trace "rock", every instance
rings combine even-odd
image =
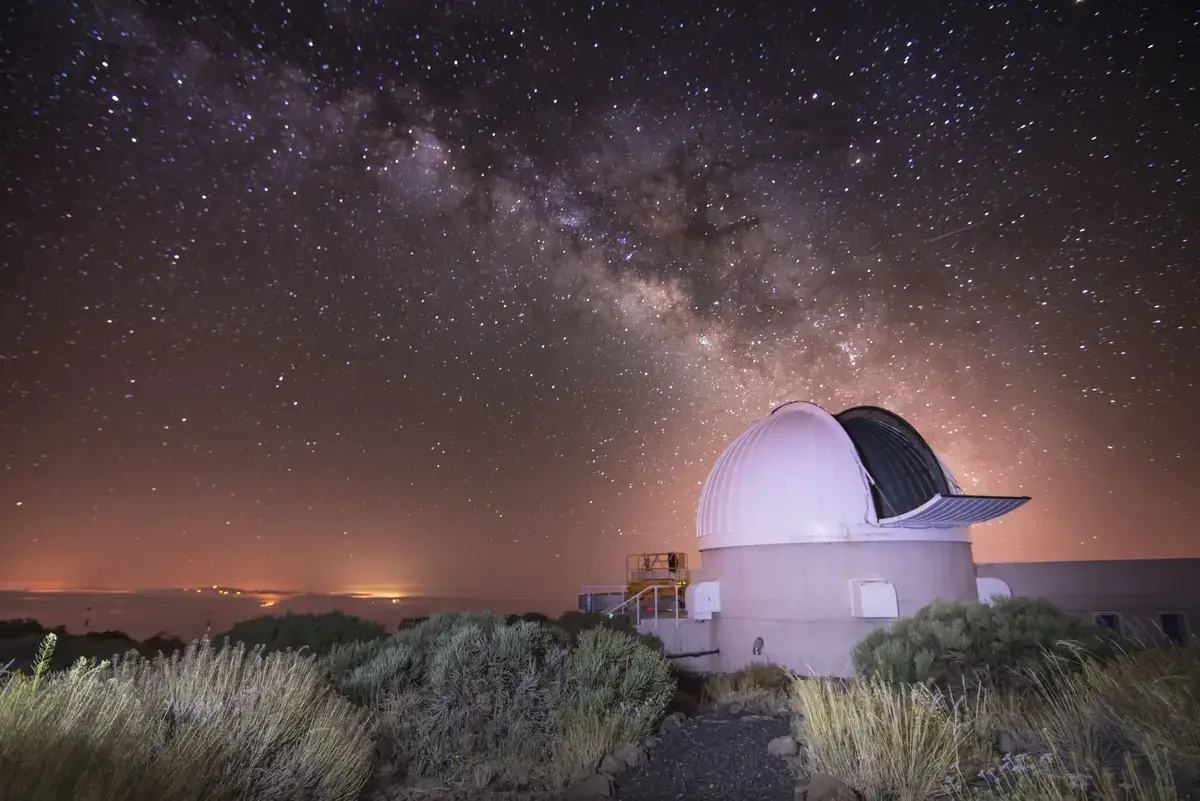
[[[621,773],[626,767],[625,763],[617,759],[612,755],[605,755],[601,761],[598,768],[598,773],[613,777]]]
[[[637,746],[629,744],[621,747],[613,754],[614,758],[619,761],[632,768],[640,767],[647,762],[647,756],[644,750]]]
[[[566,790],[566,798],[573,799],[595,799],[608,798],[612,791],[612,783],[610,777],[600,774],[592,774],[586,777],[573,781]]]
[[[768,744],[767,749],[769,754],[779,757],[794,756],[798,751],[798,745],[795,739],[790,735],[786,735],[772,739]]]
[[[441,780],[436,777],[426,776],[420,776],[411,784],[411,789],[421,792],[428,792],[445,788],[445,784]]]
[[[660,736],[664,735],[676,730],[680,727],[680,721],[672,715],[665,718],[660,725],[659,730]]]
[[[648,737],[643,741],[642,746],[644,750],[649,751],[657,747],[659,743],[658,739],[654,737]]]
[[[728,705],[727,711],[729,715],[738,715],[742,713],[744,709],[743,705],[735,702]]]
[[[806,775],[802,758],[798,753],[797,755],[783,756],[782,759],[788,767],[794,777],[803,777]]]
[[[796,801],[859,801],[858,793],[840,780],[827,774],[821,773],[813,773],[805,784],[797,786],[794,797]]]

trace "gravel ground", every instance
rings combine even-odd
[[[789,733],[789,723],[784,719],[745,717],[719,718],[705,716],[686,720],[679,729],[665,734],[658,746],[650,752],[648,764],[618,777],[615,795],[617,801],[793,801],[795,780],[783,759],[767,754],[767,745],[772,739]]]

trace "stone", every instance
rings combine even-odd
[[[727,709],[728,714],[732,716],[735,715],[739,715],[743,712],[744,708],[742,704],[735,702],[730,704]]]
[[[411,789],[421,792],[427,792],[444,789],[446,785],[439,778],[430,776],[420,776],[412,784]]]
[[[597,799],[608,798],[612,791],[612,783],[610,777],[600,774],[592,774],[583,778],[577,779],[570,784],[566,791],[566,798],[573,799]]]
[[[785,735],[773,739],[768,743],[767,750],[770,755],[779,757],[794,756],[799,750],[796,740],[790,735]]]
[[[605,755],[601,761],[598,768],[598,772],[607,776],[614,777],[621,773],[626,767],[625,763],[617,759],[612,755]]]
[[[640,767],[647,762],[647,756],[645,751],[638,746],[630,744],[622,746],[614,752],[613,756],[617,760],[632,768]]]
[[[795,801],[860,801],[860,794],[838,779],[825,773],[813,773],[808,779],[806,783],[797,786],[794,795]]]
[[[660,725],[659,730],[660,735],[664,735],[676,730],[680,727],[680,721],[672,715],[665,718]]]

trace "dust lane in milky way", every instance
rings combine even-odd
[[[1195,555],[1196,508],[1179,500],[1197,477],[1197,246],[1184,221],[1198,219],[1196,77],[1183,66],[1200,14],[1179,4],[1114,8],[1088,2],[930,10],[856,6],[784,10],[771,5],[268,2],[151,4],[116,1],[12,4],[4,13],[4,215],[0,309],[2,370],[0,584],[132,587],[221,585],[507,595],[520,588],[561,595],[583,582],[617,580],[626,551],[691,548],[698,486],[728,439],[785,399],[810,399],[832,410],[875,403],[903,415],[928,437],[968,491],[1034,495],[1026,509],[975,532],[980,561]]]

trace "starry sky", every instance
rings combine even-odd
[[[771,3],[328,0],[25,1],[0,11],[0,175],[0,586],[140,588],[210,584],[307,590],[569,597],[580,584],[620,581],[626,552],[692,548],[699,484],[729,439],[784,400],[811,400],[833,410],[880,404],[908,418],[939,452],[969,493],[1033,495],[1027,507],[974,531],[978,561],[1200,556],[1194,486],[1200,474],[1197,197],[1200,11],[1178,2]]]

